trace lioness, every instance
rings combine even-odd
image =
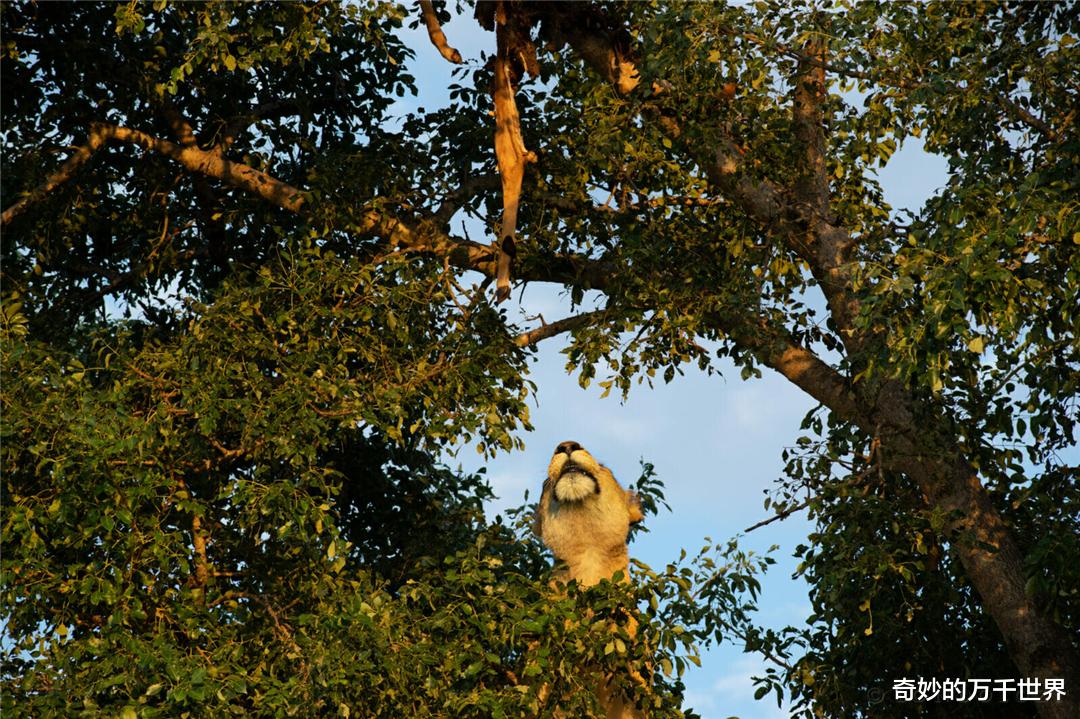
[[[541,539],[566,566],[558,572],[556,578],[564,582],[573,579],[583,586],[593,585],[621,570],[625,581],[628,568],[627,538],[631,524],[642,520],[643,516],[637,495],[622,488],[609,469],[600,464],[575,441],[559,443],[550,463],[534,523],[534,529]],[[598,696],[609,719],[639,719],[643,716],[632,704],[613,692],[606,681],[600,681]],[[635,625],[631,622],[631,634]]]

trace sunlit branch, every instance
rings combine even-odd
[[[445,34],[442,29],[433,6],[430,0],[419,0],[421,14],[431,41],[445,59],[452,63],[460,64],[464,61],[459,51],[449,45]]]
[[[305,201],[300,190],[248,165],[230,160],[217,153],[200,149],[197,145],[182,146],[131,128],[104,124],[94,124],[91,128],[87,144],[82,147],[39,187],[4,211],[1,224],[5,225],[31,205],[45,198],[58,187],[72,178],[76,173],[105,143],[110,141],[133,144],[176,161],[191,172],[219,179],[228,184],[251,192],[288,211],[299,212]]]
[[[4,210],[0,219],[0,226],[5,226],[32,205],[42,200],[63,184],[72,178],[78,171],[103,145],[108,138],[95,130],[90,133],[86,144],[77,148],[72,156],[66,161],[40,185]]]
[[[607,315],[607,310],[596,310],[568,317],[554,322],[543,324],[539,327],[518,335],[514,341],[517,346],[522,347],[533,345],[544,339],[591,324]]]
[[[209,242],[212,256],[218,259],[219,264],[225,265],[224,258],[228,241],[225,229],[225,223],[215,211],[219,205],[217,196],[206,176],[196,175],[193,180],[196,197],[196,204],[201,220],[201,224]],[[183,147],[198,147],[198,141],[191,122],[179,112],[173,104],[166,100],[162,105],[162,111],[173,132]]]

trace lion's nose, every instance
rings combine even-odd
[[[579,443],[572,441],[564,441],[557,446],[555,454],[563,453],[569,456],[575,451],[582,449],[581,445]]]

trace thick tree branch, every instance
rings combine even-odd
[[[802,173],[795,187],[796,197],[819,215],[828,216],[829,187],[826,169],[824,128],[825,124],[823,106],[827,97],[825,83],[825,71],[820,65],[800,62],[794,81],[793,104],[793,124],[796,141],[802,148],[804,161]],[[819,35],[807,43],[810,56],[823,58],[825,54],[824,44]]]
[[[808,224],[811,219],[806,207],[799,207],[774,183],[749,177],[744,172],[744,151],[733,137],[723,135],[714,148],[694,148],[692,152],[712,183],[738,203],[746,212],[764,227],[772,229],[801,256],[809,262],[813,259],[812,247],[801,238],[807,231],[797,223]],[[611,32],[590,32],[573,27],[570,23],[559,23],[558,39],[564,40],[599,74],[623,94],[631,93],[641,81],[636,64],[626,49],[616,42]],[[670,137],[677,140],[684,134],[678,118],[659,112],[651,115]]]
[[[859,311],[858,301],[850,294],[850,255],[855,243],[851,234],[837,226],[830,205],[831,197],[826,163],[825,110],[827,91],[825,72],[826,46],[822,35],[816,34],[807,42],[805,52],[799,53],[800,58],[794,80],[793,103],[793,124],[796,143],[802,149],[804,161],[801,175],[794,184],[793,191],[796,202],[808,209],[807,225],[808,243],[815,253],[810,263],[816,278],[820,283],[841,336],[850,349],[857,350],[861,343],[854,330],[854,319]]]
[[[725,331],[736,344],[752,352],[765,365],[776,371],[840,417],[868,431],[872,429],[872,424],[857,401],[855,391],[847,379],[813,352],[799,344],[786,329],[769,324],[763,320],[750,324],[726,317],[712,316],[711,321],[713,325]]]
[[[4,210],[0,219],[0,226],[5,226],[31,206],[41,201],[57,188],[71,179],[78,171],[104,144],[108,138],[96,131],[92,130],[85,145],[78,147],[70,158],[62,164],[58,170],[47,177],[43,183]]]
[[[392,249],[405,249],[413,251],[426,252],[445,258],[457,268],[475,270],[494,278],[496,261],[492,248],[488,245],[451,237],[429,224],[418,227],[382,211],[373,209],[365,212],[358,223],[349,228],[359,235],[371,234],[382,237]]]
[[[261,171],[244,164],[230,160],[215,152],[203,150],[195,146],[183,147],[131,128],[107,125],[100,125],[94,130],[102,133],[110,140],[135,144],[146,150],[155,152],[174,160],[191,172],[219,179],[227,184],[253,193],[281,208],[293,212],[299,212],[305,201],[302,191]]]
[[[825,98],[824,71],[813,63],[805,63],[796,80],[794,116],[797,136],[804,145],[808,165],[805,183],[791,192],[771,181],[753,177],[744,171],[746,163],[743,150],[733,137],[721,135],[712,148],[686,148],[704,170],[710,183],[737,204],[752,218],[808,264],[824,290],[842,337],[854,349],[858,343],[852,326],[859,306],[846,290],[847,261],[854,242],[849,232],[832,222],[828,204],[829,194],[824,155],[825,146],[822,108]],[[637,77],[627,53],[612,45],[604,54],[595,46],[610,36],[598,33],[592,37],[584,59],[606,78]],[[676,140],[684,134],[678,119],[663,113],[654,113],[656,120],[668,135]],[[611,58],[621,58],[619,74],[612,74]],[[821,46],[815,51],[822,55],[825,49]],[[583,39],[578,35],[575,42],[582,43]]]
[[[543,324],[541,326],[520,334],[515,337],[514,341],[517,346],[522,347],[533,345],[544,339],[591,324],[607,315],[607,310],[596,310],[568,317],[551,323]]]
[[[852,298],[839,291],[844,282],[831,276],[842,271],[854,242],[849,232],[831,222],[828,206],[828,187],[824,156],[824,133],[821,107],[825,99],[824,72],[814,63],[805,63],[797,81],[795,117],[796,131],[806,150],[808,179],[801,198],[768,180],[755,178],[746,173],[744,151],[733,137],[722,135],[711,149],[687,148],[705,171],[710,183],[740,206],[747,214],[809,264],[830,299],[836,322],[848,341],[852,340],[852,321],[858,310]],[[586,37],[581,33],[564,32],[568,41],[597,72],[616,85],[619,92],[629,92],[637,86],[637,72],[627,53],[610,42],[610,34],[599,33]],[[657,121],[669,136],[677,140],[684,133],[677,118],[655,112]],[[634,83],[624,82],[626,77],[635,77]],[[823,54],[823,46],[816,51]],[[600,48],[606,42],[606,51]]]
[[[729,138],[720,138],[714,147],[712,157],[701,157],[698,161],[704,167],[709,183],[733,201],[765,230],[807,263],[824,292],[836,326],[849,349],[858,349],[860,341],[854,331],[854,319],[859,313],[858,303],[849,290],[849,256],[855,242],[846,229],[830,221],[828,185],[822,178],[810,178],[804,199],[799,200],[799,188],[788,191],[769,180],[754,178],[744,171],[744,158],[737,144]],[[808,155],[818,155],[818,143],[824,142],[821,130],[807,128],[803,130],[809,143]],[[814,109],[810,107],[805,121],[813,124]]]
[[[956,437],[935,403],[917,398],[897,381],[886,380],[854,387],[810,352],[780,335],[754,332],[738,326],[728,332],[736,344],[753,350],[763,363],[775,369],[842,418],[852,422],[867,432],[880,427],[882,446],[892,457],[891,466],[913,478],[922,489],[929,507],[961,518],[953,527],[958,556],[993,620],[1001,631],[1011,657],[1022,675],[1042,678],[1065,677],[1067,682],[1080,676],[1080,658],[1062,630],[1025,592],[1023,557],[1012,534],[957,443]],[[830,225],[821,214],[793,202],[777,187],[745,177],[738,146],[727,138],[714,149],[714,162],[705,164],[711,180],[755,218],[808,261],[825,290],[833,320],[844,330],[858,311],[844,277],[844,253],[834,251],[852,242],[844,228]],[[1064,701],[1040,703],[1040,715],[1053,719],[1076,716],[1077,702],[1068,696]],[[606,78],[613,81],[609,62],[592,50],[580,54]],[[858,348],[858,340],[846,332],[849,350]],[[667,132],[677,121],[661,114]],[[803,68],[815,66],[815,62],[805,62]],[[693,148],[687,150],[697,159]]]
[[[428,32],[431,42],[445,59],[454,64],[460,64],[464,61],[459,51],[449,45],[445,34],[442,29],[432,3],[428,0],[419,0],[419,5],[422,17]]]
[[[107,142],[112,141],[137,145],[148,151],[158,153],[176,161],[191,172],[219,179],[228,184],[253,193],[282,208],[292,212],[299,212],[305,201],[300,190],[265,173],[242,163],[232,161],[216,153],[200,149],[197,145],[182,146],[131,128],[104,124],[94,124],[90,131],[87,144],[82,147],[39,187],[4,211],[1,224],[5,225],[31,205],[42,200],[62,184],[66,182]]]
[[[260,196],[275,205],[291,212],[300,213],[308,208],[301,190],[247,165],[229,160],[214,152],[200,149],[197,145],[184,147],[130,128],[98,124],[92,128],[86,145],[82,147],[37,189],[4,211],[5,223],[70,179],[105,143],[111,141],[134,144],[173,159],[190,172],[218,179],[225,183]],[[394,248],[425,252],[447,258],[452,265],[461,269],[474,270],[492,278],[497,276],[497,256],[491,246],[453,237],[438,228],[434,222],[414,223],[397,217],[384,210],[372,209],[363,214],[359,222],[350,229],[359,234],[373,234],[384,238]],[[547,258],[529,263],[521,279],[600,288],[605,287],[611,270],[607,262],[565,255]]]
[[[817,264],[811,227],[822,218],[816,218],[813,209],[794,201],[782,188],[768,180],[753,178],[743,171],[745,163],[743,151],[733,137],[723,137],[711,151],[712,155],[699,158],[710,181],[744,209],[757,222],[780,238],[812,265]],[[847,380],[813,353],[796,342],[786,330],[765,325],[749,327],[730,318],[716,317],[713,325],[722,329],[738,344],[755,353],[763,363],[775,370],[840,415],[861,426],[868,425],[854,400],[854,394]],[[628,51],[615,41],[612,32],[588,32],[560,23],[557,31],[584,60],[623,94],[634,91],[640,80],[635,64]],[[668,134],[677,139],[683,134],[678,119],[658,112],[657,119]],[[823,139],[807,135],[817,146],[815,152],[823,152]],[[811,105],[806,109],[811,114],[817,110]],[[842,232],[839,228],[825,227],[834,232]]]
[[[1000,107],[1016,119],[1045,135],[1048,141],[1055,142],[1059,139],[1061,133],[1023,107],[1019,105],[1007,96],[994,93],[993,97]],[[1069,123],[1067,118],[1062,129],[1066,129]]]

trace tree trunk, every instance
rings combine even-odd
[[[911,413],[905,410],[902,396],[892,395],[901,402],[877,407],[878,426],[891,427],[880,437],[887,465],[908,475],[918,484],[929,507],[956,514],[958,518],[949,528],[947,538],[955,549],[967,576],[980,596],[982,604],[1001,632],[1007,650],[1023,678],[1039,678],[1041,687],[1050,678],[1064,680],[1066,695],[1059,700],[1038,702],[1039,715],[1047,719],[1074,719],[1080,716],[1080,703],[1075,694],[1080,683],[1080,658],[1061,627],[1045,615],[1034,599],[1027,594],[1023,555],[1009,528],[996,508],[974,469],[955,445],[952,433],[939,431],[940,417],[935,421],[932,409]],[[907,421],[898,426],[894,422],[904,416]]]

